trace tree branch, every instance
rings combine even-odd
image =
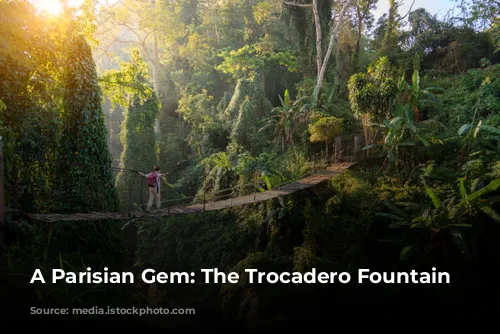
[[[398,20],[398,22],[399,22],[405,19],[409,14],[410,13],[413,6],[415,2],[415,0],[413,0],[413,1],[407,13],[405,14],[407,15],[405,15]]]
[[[311,4],[301,4],[293,2],[285,1],[284,0],[284,4],[292,6],[300,7],[304,8],[308,8],[314,6]]]
[[[322,65],[322,59],[323,55],[322,48],[322,37],[320,20],[317,5],[317,1],[319,0],[313,0],[313,11],[315,24],[316,34],[316,50],[317,72],[319,73],[321,69]]]
[[[320,73],[318,73],[317,83],[315,89],[313,97],[314,101],[318,101],[319,94],[322,87],[322,84],[328,62],[332,52],[335,39],[337,33],[343,21],[343,18],[346,10],[351,4],[355,0],[347,0],[347,1],[342,8],[340,12],[338,21],[332,28],[330,39],[328,47],[327,52],[323,61]]]

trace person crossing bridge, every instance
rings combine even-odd
[[[158,212],[161,206],[160,185],[161,177],[168,175],[168,173],[159,173],[160,169],[156,164],[154,167],[154,171],[150,173],[146,174],[139,172],[138,173],[148,179],[149,197],[146,212],[149,213],[152,207],[154,201],[156,200],[156,207]]]

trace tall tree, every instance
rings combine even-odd
[[[129,62],[122,62],[120,70],[107,71],[101,79],[102,88],[113,104],[118,104],[124,109],[124,119],[120,133],[123,149],[120,160],[121,170],[117,177],[117,186],[122,196],[133,184],[135,176],[130,170],[148,170],[157,162],[154,124],[158,111],[158,101],[147,72],[147,66],[138,49],[134,49],[131,54],[132,58]]]
[[[117,206],[117,194],[113,182],[111,167],[112,160],[107,145],[107,137],[101,103],[101,92],[98,83],[96,71],[90,47],[81,35],[70,37],[67,46],[66,61],[64,66],[63,83],[64,87],[63,110],[61,117],[62,125],[60,139],[60,146],[57,158],[57,183],[63,194],[60,202],[62,211],[77,211],[81,212],[115,210]]]
[[[345,13],[354,0],[347,0],[336,10],[337,15],[332,15],[331,20],[331,28],[329,41],[327,50],[325,55],[321,55],[317,60],[318,71],[317,76],[317,80],[312,100],[317,101],[322,87],[325,74],[334,46],[337,34],[343,22]],[[317,52],[322,52],[322,47],[318,47],[318,39],[320,42],[322,38],[322,34],[319,20],[316,20],[317,2],[315,1],[310,4],[304,4],[286,1],[285,4],[294,6],[305,7],[311,7],[315,12],[316,41]]]
[[[354,4],[355,19],[356,31],[356,44],[353,57],[353,65],[358,71],[360,64],[361,42],[363,36],[363,32],[365,28],[370,29],[373,23],[373,16],[372,12],[375,8],[378,0],[357,0]]]

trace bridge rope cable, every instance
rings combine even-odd
[[[283,196],[317,184],[328,179],[329,177],[333,177],[341,171],[349,168],[353,164],[344,162],[338,164],[332,169],[330,168],[326,174],[327,177],[321,177],[318,179],[310,179],[306,181],[307,178],[302,178],[303,182],[291,182],[292,187],[283,193],[277,192],[257,199],[255,194],[253,198],[245,198],[236,205],[243,205]],[[71,221],[98,220],[103,219],[126,219],[126,217],[118,213],[108,212],[99,213],[98,211],[91,213],[83,213],[53,214],[28,214],[28,217],[40,221],[51,222],[64,221],[66,220]],[[133,215],[129,212],[128,217],[134,221],[138,219],[160,217],[167,216],[192,213],[218,210],[222,210],[233,206],[233,201],[217,201],[215,206],[205,209],[205,202],[203,207],[189,206],[175,206],[179,209],[172,211],[175,208],[167,208],[167,211],[158,212],[159,216],[153,215]]]
[[[240,185],[232,186],[222,189],[206,191],[205,186],[208,175],[205,173],[202,179],[202,184],[197,186],[198,192],[193,196],[185,196],[181,194],[179,198],[168,198],[161,201],[161,205],[178,203],[184,201],[193,200],[183,206],[197,203],[199,199],[203,198],[203,203],[212,202],[225,198],[236,198],[252,192],[256,193],[261,191],[266,186],[261,177],[255,178],[253,182]],[[114,171],[132,173],[134,174],[132,178],[127,181],[128,185],[128,209],[130,213],[132,202],[132,196],[134,185],[138,176],[139,171],[135,169],[120,167],[108,166],[96,164],[79,162],[71,163],[72,166],[77,166],[92,173],[96,173],[96,177],[103,176],[95,170],[96,168],[110,169]],[[312,164],[305,174],[298,175],[286,182],[283,182],[283,170],[284,166],[279,170],[274,171],[280,176],[280,183],[266,190],[274,190],[294,181],[298,178],[306,177],[319,172],[314,166],[314,162],[319,155],[318,153],[312,156]],[[49,167],[55,163],[54,159],[38,156],[28,160],[24,159],[21,163],[21,169],[24,164],[40,163],[48,163]],[[141,177],[141,188],[134,191],[139,191],[140,204],[144,211],[144,199],[143,194],[145,190],[143,177]],[[185,171],[180,171],[175,173],[169,174],[166,176],[186,175]],[[202,188],[204,194],[199,194]],[[64,193],[58,196],[67,196]],[[327,166],[331,163],[328,161]],[[21,153],[21,156],[26,154]],[[171,187],[174,191],[176,189]]]
[[[98,164],[87,163],[77,162],[73,162],[70,164],[74,166],[85,167],[94,167],[105,168],[103,169],[109,168],[116,171],[123,171],[135,173],[150,173],[152,169],[148,171],[147,169],[138,170],[136,169],[126,168],[122,167],[114,166],[107,167],[106,165]],[[54,159],[35,157],[37,158],[31,159],[23,159],[23,164],[27,164],[36,162],[45,163],[55,163]],[[172,173],[168,173],[167,176],[186,174],[182,171]]]
[[[29,213],[25,215],[26,217],[40,221],[50,222],[65,221],[78,221],[106,219],[124,219],[123,213],[115,212],[89,212],[87,213],[43,214]],[[224,202],[210,200],[206,202],[204,197],[203,208],[189,205],[177,205],[173,207],[167,207],[165,211],[157,213],[164,217],[166,212],[167,216],[199,212],[206,212],[205,203],[214,202],[219,202],[208,211],[217,210],[222,210],[233,206],[233,200]],[[291,182],[292,187],[288,189],[283,193],[276,192],[259,200],[275,198],[298,191],[299,190],[326,180],[328,178],[320,177],[320,180],[310,180],[304,183],[300,182]],[[348,166],[343,165],[347,162],[339,163],[332,169],[324,170],[330,176],[337,175],[336,171],[341,171],[349,168],[352,164],[348,162]],[[155,217],[155,215],[149,216],[132,215],[132,211],[128,210],[128,217],[133,219],[148,218]],[[248,198],[237,205],[242,205],[256,202],[257,189],[255,189],[253,200]],[[312,169],[306,174],[311,175],[319,171],[321,175],[323,170],[316,170]],[[219,191],[233,190],[235,187],[224,189]],[[275,189],[284,183],[267,190]],[[303,175],[301,180],[306,180]],[[191,205],[196,204],[192,201]],[[197,197],[202,197],[198,195]]]

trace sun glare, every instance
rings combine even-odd
[[[59,15],[63,11],[63,7],[60,1],[61,0],[30,0],[30,1],[37,9],[50,15]],[[84,1],[80,0],[67,0],[67,2],[68,6],[73,7],[77,7]]]
[[[59,15],[62,11],[62,6],[59,0],[32,0],[33,5],[39,9],[41,11],[51,15]]]

